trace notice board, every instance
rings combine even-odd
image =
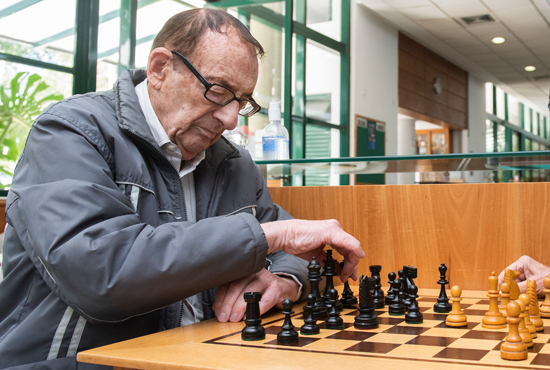
[[[356,143],[356,157],[373,156],[385,156],[385,122],[380,121],[359,115],[355,115]],[[385,174],[362,174],[356,176],[355,184],[385,184]]]

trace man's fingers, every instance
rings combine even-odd
[[[518,282],[518,286],[520,290],[521,293],[525,293],[526,291],[526,281],[521,281],[523,282]]]
[[[222,317],[221,310],[222,306],[227,290],[227,284],[226,284],[219,287],[218,288],[216,292],[215,301],[213,305],[213,309],[218,319],[218,321],[222,322],[226,322],[228,318],[229,317],[225,316]]]

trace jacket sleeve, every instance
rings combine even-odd
[[[307,278],[308,272],[307,267],[309,262],[293,255],[288,254],[282,251],[279,251],[268,255],[266,265],[271,273],[283,275],[291,275],[297,279],[302,286],[300,294],[299,301],[303,300],[309,292],[309,286]],[[258,200],[258,210],[257,217],[261,223],[271,221],[294,219],[291,215],[278,205],[273,203],[264,179],[258,168],[257,174]]]
[[[18,164],[6,206],[7,219],[41,276],[55,294],[91,322],[116,322],[166,306],[174,302],[220,284],[252,274],[264,267],[268,244],[258,222],[251,214],[240,214],[228,217],[208,218],[195,223],[175,222],[153,227],[141,222],[130,201],[118,188],[114,179],[113,166],[110,162],[112,147],[95,137],[97,131],[91,131],[71,117],[89,120],[82,111],[68,117],[56,111],[43,113],[30,132],[24,152]],[[214,234],[213,229],[228,231]]]

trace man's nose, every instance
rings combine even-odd
[[[234,130],[238,123],[239,103],[235,100],[226,105],[218,107],[214,112],[213,116],[221,122],[226,130]]]

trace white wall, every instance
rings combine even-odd
[[[468,83],[468,130],[462,131],[462,153],[486,153],[486,99],[485,82],[480,80],[469,74]],[[486,182],[489,171],[477,171],[475,172],[465,172],[464,175],[466,182]]]
[[[355,114],[381,121],[386,122],[385,146],[387,155],[397,155],[398,84],[398,30],[365,6],[359,5],[357,0],[351,0],[351,70],[350,93],[350,125],[352,129],[350,135],[350,156],[355,155]],[[386,175],[386,183],[396,183],[396,175]]]

